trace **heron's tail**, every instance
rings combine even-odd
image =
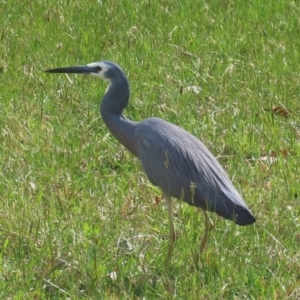
[[[235,213],[235,217],[233,220],[235,223],[241,226],[251,225],[252,224],[256,222],[256,218],[253,215],[247,208],[240,207],[236,209]]]

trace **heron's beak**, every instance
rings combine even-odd
[[[77,66],[73,67],[65,67],[61,68],[49,69],[44,72],[48,73],[69,73],[86,74],[97,73],[97,72],[96,68],[87,66]]]

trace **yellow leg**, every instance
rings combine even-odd
[[[208,237],[210,232],[214,227],[214,225],[212,221],[207,214],[207,212],[205,210],[201,209],[205,218],[205,233],[203,237],[201,242],[199,251],[200,255],[202,254],[203,250],[204,250],[207,243]]]
[[[176,234],[175,234],[173,218],[172,210],[172,206],[171,199],[170,195],[164,193],[164,198],[166,202],[168,213],[169,222],[170,230],[170,241],[168,253],[166,258],[165,265],[168,265],[169,262],[171,257],[175,242],[176,238]]]
[[[204,216],[205,220],[205,232],[200,244],[199,253],[196,253],[194,259],[197,264],[199,261],[200,256],[203,252],[207,243],[208,237],[210,232],[214,227],[214,225],[212,221],[207,214],[207,213],[205,210],[201,209],[202,212]]]

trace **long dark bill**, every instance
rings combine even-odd
[[[95,72],[94,68],[86,66],[77,66],[73,67],[65,67],[61,68],[49,69],[44,72],[48,73],[72,73],[85,74],[89,74]]]

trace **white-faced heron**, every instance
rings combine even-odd
[[[123,111],[128,104],[130,93],[129,83],[124,72],[117,64],[107,61],[101,61],[82,66],[58,68],[44,71],[48,73],[77,73],[91,75],[108,81],[109,86],[102,99],[100,107],[101,115],[107,127],[120,143],[139,159],[146,174],[151,183],[160,188],[166,201],[170,226],[170,244],[166,262],[168,262],[176,239],[172,215],[171,197],[177,198],[191,205],[201,208],[205,218],[205,233],[201,241],[199,254],[201,254],[207,242],[209,232],[213,225],[205,210],[211,211],[242,226],[253,224],[256,220],[240,195],[233,185],[228,176],[217,160],[200,140],[180,127],[158,118],[149,118],[139,122],[134,122],[123,116]]]

